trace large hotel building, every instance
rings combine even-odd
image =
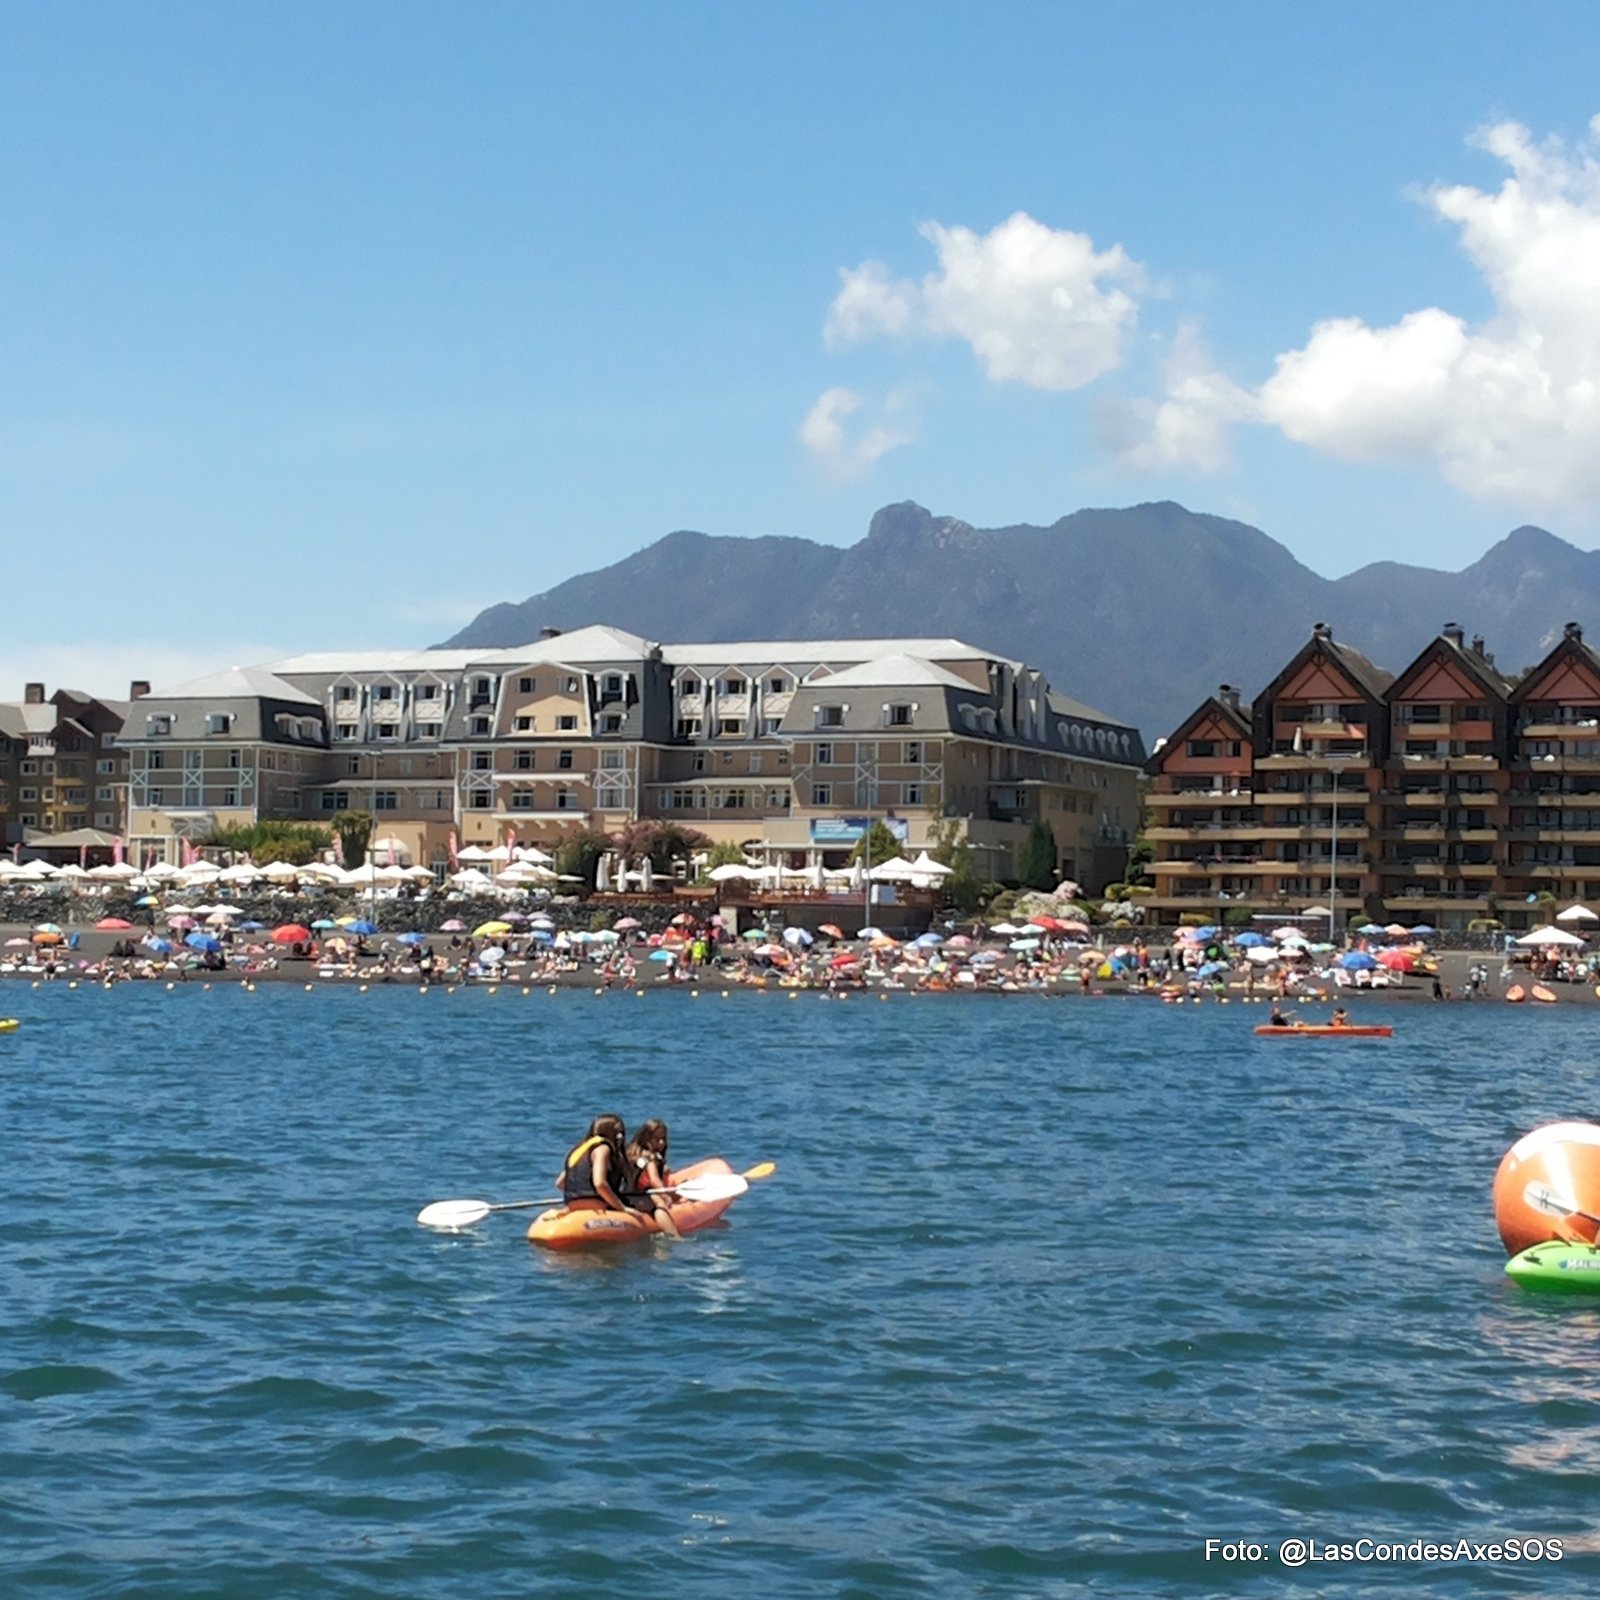
[[[414,861],[442,869],[457,845],[517,842],[550,847],[580,829],[612,832],[641,819],[676,822],[786,865],[838,865],[872,817],[884,821],[915,850],[932,845],[953,820],[992,878],[1014,877],[1019,851],[1035,820],[1052,828],[1059,872],[1094,892],[1121,875],[1137,824],[1143,749],[1138,731],[1054,693],[1039,670],[948,638],[660,645],[607,626],[590,626],[517,648],[316,654],[224,672],[139,698],[119,741],[128,754],[128,840],[133,859],[172,858],[216,828],[273,817],[330,823],[345,808],[370,809],[380,835],[399,838]]]
[[[1462,929],[1478,918],[1520,929],[1549,916],[1549,899],[1600,901],[1600,658],[1571,622],[1543,661],[1509,679],[1477,639],[1450,623],[1395,677],[1337,640],[1323,624],[1250,705],[1226,685],[1161,742],[1149,762],[1149,839],[1155,847],[1151,906],[1164,922],[1190,911],[1219,922],[1320,907],[1341,928],[1349,917]]]

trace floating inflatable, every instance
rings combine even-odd
[[[1552,1004],[1557,1002],[1557,995],[1550,989],[1541,985],[1534,985],[1531,990],[1531,999],[1537,1002]]]
[[[1356,1025],[1304,1024],[1274,1025],[1267,1024],[1256,1026],[1253,1031],[1258,1036],[1281,1037],[1300,1036],[1333,1037],[1392,1037],[1393,1029],[1388,1025]]]
[[[1600,1294],[1600,1247],[1578,1242],[1548,1241],[1530,1247],[1513,1256],[1505,1266],[1505,1273],[1524,1288],[1546,1292],[1576,1294]]]
[[[542,1212],[530,1225],[527,1234],[529,1241],[549,1250],[572,1251],[614,1247],[654,1237],[661,1232],[651,1214],[610,1210],[600,1201],[581,1201]],[[733,1203],[732,1197],[710,1201],[680,1201],[671,1212],[681,1234],[688,1234],[714,1224]],[[732,1169],[723,1158],[711,1158],[671,1172],[672,1181],[679,1183],[710,1176],[731,1175]]]
[[[1526,998],[1526,992],[1522,985],[1513,985],[1507,988],[1504,998],[1509,1002],[1516,1003],[1523,1002]]]
[[[19,1019],[9,1018],[11,1019],[0,1019],[0,1032],[8,1032],[15,1031],[19,1026]]]
[[[1600,1125],[1572,1121],[1549,1124],[1534,1130],[1515,1143],[1503,1158],[1494,1180],[1493,1199],[1496,1223],[1508,1254],[1518,1255],[1535,1245],[1550,1241],[1593,1242],[1600,1229],[1581,1213],[1600,1214]]]

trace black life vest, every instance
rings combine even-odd
[[[597,1136],[588,1136],[569,1152],[564,1165],[565,1181],[562,1189],[568,1202],[579,1199],[600,1199],[594,1186],[592,1168],[592,1154],[597,1147],[611,1148],[607,1141]],[[613,1149],[609,1177],[613,1191],[620,1197],[623,1191],[622,1163],[617,1162]]]

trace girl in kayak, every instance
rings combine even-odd
[[[662,1232],[672,1237],[682,1237],[670,1211],[672,1198],[667,1192],[667,1159],[669,1136],[667,1125],[658,1119],[649,1119],[640,1125],[627,1148],[628,1169],[630,1184],[625,1203],[634,1209],[652,1211]]]
[[[602,1114],[593,1120],[585,1137],[568,1152],[561,1175],[556,1180],[568,1203],[581,1199],[601,1201],[607,1209],[625,1211],[629,1209],[620,1194],[629,1187],[629,1166],[625,1141],[625,1128],[621,1118],[613,1114]]]

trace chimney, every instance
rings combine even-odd
[[[1487,658],[1485,655],[1485,640],[1483,636],[1474,636],[1471,646],[1471,651],[1479,656]]]
[[[41,682],[30,682],[25,685],[24,703],[28,705],[41,705],[45,703],[45,684]]]
[[[561,635],[562,630],[556,627],[546,625],[540,628],[538,636],[541,641],[555,638]]]
[[[1574,621],[1568,621],[1564,627],[1564,639],[1580,644],[1582,640],[1582,631],[1580,625]]]
[[[1218,696],[1222,703],[1235,711],[1240,711],[1240,691],[1234,686],[1224,684],[1219,687]]]
[[[149,696],[151,685],[147,680],[133,680],[130,685],[129,700],[137,700]]]
[[[1312,633],[1315,638],[1331,641],[1333,636],[1331,627],[1324,622],[1319,622],[1313,625]]]
[[[1462,649],[1464,645],[1464,629],[1457,623],[1449,622],[1444,625],[1442,632],[1443,636],[1458,649]]]

